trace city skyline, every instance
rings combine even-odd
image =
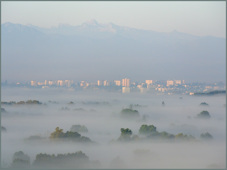
[[[44,83],[48,81],[54,82],[56,83],[59,81],[71,81],[75,83],[76,82],[82,82],[95,83],[98,85],[102,86],[104,82],[110,82],[120,85],[118,86],[122,86],[122,80],[125,79],[129,79],[130,84],[137,82],[138,83],[142,83],[151,84],[155,82],[166,82],[168,85],[168,81],[170,81],[169,83],[170,85],[172,84],[171,81],[175,81],[176,81],[176,85],[178,81],[181,81],[185,83],[215,83],[220,82],[226,84],[226,82],[224,81],[191,81],[183,79],[149,79],[139,80],[128,78],[124,77],[126,78],[116,79],[99,79],[95,80],[83,79],[78,80],[70,79],[37,79],[17,81],[10,81],[6,79],[2,79],[1,83],[5,83],[6,82],[10,84],[23,83],[29,83],[32,81],[37,82]]]
[[[222,82],[210,83],[188,83],[183,80],[169,80],[163,81],[149,80],[145,80],[142,82],[134,82],[127,78],[123,78],[122,80],[111,80],[113,81],[105,80],[98,80],[95,82],[82,81],[76,82],[72,80],[46,80],[42,82],[31,80],[30,82],[24,83],[17,82],[16,84],[11,84],[7,82],[2,82],[2,87],[15,87],[45,89],[56,89],[60,88],[69,89],[75,91],[83,91],[89,90],[89,92],[98,90],[107,91],[124,94],[135,93],[152,94],[150,95],[163,94],[172,95],[176,94],[185,95],[203,95],[222,94],[226,94],[226,84]]]
[[[70,79],[78,81],[87,80],[94,81],[98,79],[106,80],[109,79],[117,80],[125,77],[140,81],[151,78],[156,80],[179,79],[184,79],[188,81],[201,81],[205,82],[214,81],[226,81],[226,67],[225,63],[226,57],[226,50],[225,27],[225,2],[123,2],[30,2],[2,2],[2,52],[1,57],[2,65],[1,69],[2,73],[2,79],[11,82],[35,79],[39,81],[46,79]],[[130,10],[126,13],[122,13],[122,21],[112,18],[112,14],[121,15],[115,11],[116,5],[122,3],[121,10],[131,7],[138,10],[134,13]],[[54,27],[45,27],[45,23],[56,25],[49,21],[54,21],[58,25],[67,17],[71,19],[67,23]],[[205,34],[198,35],[185,29],[179,29],[179,23],[184,27],[199,30]],[[40,15],[33,16],[46,3],[43,14],[46,14],[45,20],[40,20]],[[222,32],[223,36],[219,36],[212,33],[205,33],[210,28],[217,33]],[[165,31],[161,29],[151,29],[155,25],[170,29]],[[105,6],[108,10],[112,7],[109,13],[105,10],[101,11],[95,10]],[[197,15],[197,17],[190,17],[187,13],[193,9],[193,15]],[[56,10],[61,10],[62,18],[56,19],[59,14]],[[154,7],[158,8],[153,13],[149,13]],[[152,27],[148,28],[143,24],[146,23]],[[84,10],[75,10],[82,6]],[[73,12],[77,11],[80,17]],[[100,14],[107,17],[102,18]],[[88,21],[93,18],[97,20]],[[32,14],[27,15],[28,11]],[[30,20],[35,22],[28,23]],[[167,24],[163,27],[162,23]],[[89,7],[90,4],[95,6]],[[134,15],[138,16],[139,20]]]

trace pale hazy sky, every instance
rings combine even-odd
[[[123,2],[113,1],[108,2],[96,1],[95,2],[89,1],[81,2],[83,1],[71,1],[65,2],[53,1],[45,2],[39,1],[29,2],[23,1],[19,2],[13,1],[1,1],[1,23],[9,22],[23,24],[30,24],[43,27],[48,27],[55,26],[62,24],[79,25],[87,21],[94,19],[101,23],[109,23],[111,22],[118,25],[161,32],[170,32],[174,30],[191,34],[204,36],[208,35],[222,37],[226,37],[226,1],[171,1],[166,2],[150,1],[127,1]]]

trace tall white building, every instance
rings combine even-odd
[[[50,86],[54,84],[54,82],[52,81],[48,81],[48,85],[50,85]]]
[[[105,80],[104,82],[103,80],[103,85],[106,86],[110,85],[109,84],[107,80]]]
[[[174,80],[175,84],[182,84],[181,80],[175,80],[175,82]]]
[[[154,82],[151,80],[147,80],[144,82],[148,85],[152,84]]]
[[[36,81],[31,81],[31,86],[36,86],[36,84],[37,86]]]
[[[172,80],[167,80],[167,82],[166,86],[173,86],[174,85],[174,81]]]
[[[125,87],[130,87],[130,79],[124,78],[126,79],[122,79],[122,86]]]
[[[81,81],[80,83],[80,87],[86,86],[86,82],[85,81]]]
[[[103,85],[102,84],[102,83],[99,79],[97,82],[98,87],[99,86]]]
[[[58,80],[57,83],[58,86],[63,86],[63,80]]]
[[[120,86],[121,85],[121,81],[119,80],[114,80],[114,82],[116,86]]]

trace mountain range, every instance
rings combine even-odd
[[[37,26],[8,23],[1,24],[1,35],[2,39],[1,46],[2,51],[1,56],[2,81],[7,80],[15,81],[44,80],[70,79],[78,81],[83,80],[116,80],[126,77],[140,81],[147,79],[159,80],[176,79],[182,79],[188,81],[226,81],[226,39],[209,36],[198,36],[187,34],[182,32],[174,31],[168,33],[152,31],[119,26],[113,23],[103,24],[93,20],[77,26],[62,24],[56,27],[46,28],[42,28]]]

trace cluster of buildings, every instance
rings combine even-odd
[[[187,94],[192,95],[196,92],[208,92],[214,90],[225,90],[226,88],[225,84],[223,83],[187,83],[186,84],[184,80],[168,80],[164,81],[150,80],[146,80],[142,82],[134,82],[129,79],[129,78],[125,78],[121,80],[115,80],[111,81],[105,80],[98,80],[95,82],[89,82],[85,81],[75,82],[72,80],[58,80],[54,81],[50,80],[46,80],[43,82],[38,82],[33,80],[28,83],[22,84],[24,83],[17,83],[16,86],[23,86],[35,88],[71,88],[79,90],[84,90],[88,89],[97,90],[99,89],[111,91],[115,91],[123,93],[129,93],[133,92],[148,93],[181,94]]]
[[[94,87],[95,86],[100,87],[115,86],[130,87],[130,79],[126,78],[125,79],[119,80],[115,80],[111,82],[111,81],[104,80],[104,81],[99,80],[95,83],[90,83],[85,81],[75,82],[72,80],[64,80],[50,81],[46,80],[43,82],[37,82],[32,80],[30,83],[30,86],[35,87],[39,87],[37,86],[44,88],[53,86],[54,87],[81,87],[86,88],[90,86]]]

